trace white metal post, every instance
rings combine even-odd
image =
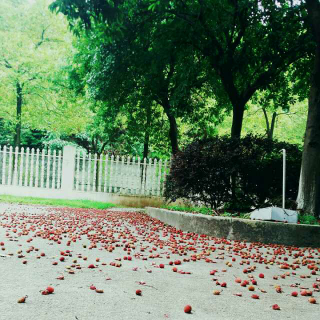
[[[282,149],[283,153],[283,191],[282,206],[284,210],[285,208],[285,199],[286,183],[286,150],[284,149]]]

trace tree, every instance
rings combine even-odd
[[[311,85],[309,97],[309,102],[307,124],[305,136],[301,171],[298,198],[298,208],[302,209],[307,212],[319,217],[320,215],[320,23],[320,4],[319,0],[306,0],[309,21],[312,26],[314,38],[316,42],[315,59],[311,79]]]
[[[70,55],[72,36],[67,30],[67,25],[62,16],[57,17],[48,10],[48,0],[37,0],[36,2],[8,0],[0,3],[0,51],[0,115],[14,127],[14,133],[13,146],[20,146],[22,142],[22,132],[26,129],[31,130],[35,129],[45,131],[56,131],[74,133],[82,129],[87,120],[84,115],[86,107],[83,103],[75,110],[74,106],[81,103],[70,90],[64,86],[65,76],[64,69]]]
[[[166,41],[178,33],[179,38],[175,45],[175,50],[182,54],[192,49],[205,59],[210,66],[207,70],[215,75],[211,80],[212,91],[217,99],[227,102],[232,108],[233,115],[231,133],[232,137],[240,137],[245,109],[246,105],[257,91],[263,90],[286,72],[292,65],[301,60],[310,60],[313,45],[305,22],[306,12],[304,4],[300,4],[287,0],[265,0],[261,1],[251,0],[225,0],[221,1],[201,0],[168,0],[156,1],[146,0],[138,2],[134,0],[112,1],[99,1],[81,0],[76,2],[68,0],[55,0],[51,7],[67,16],[73,27],[90,28],[95,24],[104,23],[107,27],[105,31],[110,42],[119,37],[127,38],[131,30],[125,22],[133,17],[142,17],[147,29],[150,21],[159,21],[148,28],[153,32],[160,31],[165,26],[171,26],[171,32],[167,33]]]
[[[172,153],[176,153],[179,149],[177,119],[202,104],[198,100],[194,99],[205,80],[201,72],[204,66],[203,61],[196,56],[192,50],[184,50],[183,55],[175,48],[180,34],[171,34],[174,28],[169,24],[164,24],[159,30],[155,26],[161,23],[158,19],[147,21],[139,15],[128,18],[124,26],[128,33],[123,37],[114,36],[112,42],[109,41],[108,31],[104,25],[96,23],[88,32],[82,32],[78,47],[80,51],[76,58],[84,70],[82,77],[88,85],[89,95],[94,99],[107,102],[112,107],[117,109],[126,105],[129,109],[137,106],[148,111],[151,105],[157,104],[161,106],[168,119]],[[141,112],[146,115],[147,122],[151,123],[150,114],[148,119],[148,112]],[[193,67],[185,68],[186,64]],[[197,64],[192,60],[197,59]],[[77,33],[81,32],[77,29]]]

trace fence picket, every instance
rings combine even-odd
[[[53,153],[53,161],[52,168],[53,166],[52,171],[52,189],[56,189],[56,150],[54,150]]]
[[[42,150],[41,159],[41,167],[40,178],[40,182],[41,188],[44,188],[44,173],[45,157],[45,149]]]
[[[142,188],[141,187],[141,182],[140,184],[141,178],[140,172],[141,170],[141,160],[139,155],[138,158],[138,163],[136,167],[136,174],[138,183],[135,187],[135,194],[141,193]]]
[[[36,153],[36,164],[35,169],[36,167],[35,178],[35,187],[37,188],[39,185],[39,171],[40,167],[39,158],[40,152],[39,148],[37,148]]]
[[[158,159],[154,159],[153,162],[154,162],[152,166],[151,175],[151,195],[154,195],[155,191],[156,177],[157,160]]]
[[[164,186],[165,186],[164,184],[166,179],[167,171],[168,162],[166,158],[164,165],[163,181],[162,184],[162,195],[164,191]]]
[[[25,161],[26,165],[25,176],[24,186],[29,186],[29,154],[30,150],[28,147],[26,150],[26,163]]]
[[[13,178],[12,185],[17,185],[18,168],[18,163],[19,149],[17,146],[14,151],[14,162],[13,166],[14,164],[13,171]]]
[[[99,182],[98,187],[100,184],[100,192],[103,192],[102,174],[103,164],[103,154],[100,154],[99,163],[99,167],[98,165],[99,171]],[[97,188],[97,191],[99,191],[99,188]]]
[[[47,151],[47,164],[46,179],[46,188],[50,188],[50,172],[51,160],[50,162],[51,158],[51,153],[49,148]]]
[[[8,185],[11,185],[12,183],[12,146],[10,146],[9,153],[9,165],[8,180]]]
[[[2,172],[2,185],[5,185],[6,183],[6,166],[7,168],[6,164],[7,148],[5,145],[3,148],[3,155]]]
[[[104,168],[105,172],[104,177],[104,185],[103,192],[105,192],[109,189],[107,189],[107,185],[108,169],[108,154],[106,154],[105,160],[105,164]]]
[[[87,186],[86,191],[90,191],[91,187],[91,153],[89,153],[88,162],[88,171]]]
[[[59,150],[58,157],[58,169],[57,184],[57,188],[60,189],[61,187],[61,175],[62,159],[62,154],[61,150]]]
[[[81,191],[84,191],[85,181],[85,168],[86,158],[86,154],[82,152],[81,151],[82,161],[82,167],[81,178],[82,180]]]
[[[127,158],[126,164],[124,177],[125,185],[125,194],[128,194],[130,189],[130,194],[131,192],[131,180],[130,182],[131,174],[131,159],[129,155]]]
[[[22,186],[23,180],[23,174],[24,170],[23,172],[24,162],[24,149],[22,146],[20,153],[20,165],[19,172],[18,185],[21,186]]]
[[[157,191],[157,195],[160,196],[161,192],[161,185],[162,169],[162,160],[160,159],[158,166],[158,176]]]
[[[112,170],[114,165],[113,161],[114,163],[114,156],[113,154],[111,155],[110,168],[109,184],[109,193],[112,193],[112,186],[113,178],[112,174],[113,176],[113,172]]]
[[[80,150],[78,150],[76,154],[76,177],[75,190],[79,190],[80,180]]]
[[[147,164],[147,160],[145,157],[143,163],[143,168],[141,180],[142,190],[142,194],[145,195],[146,193],[146,176]]]
[[[122,194],[124,189],[125,181],[125,174],[124,176],[125,168],[125,158],[126,157],[122,156],[121,163],[119,167],[119,178],[120,190],[120,194]]]
[[[31,151],[31,157],[30,162],[31,166],[30,173],[30,185],[32,188],[34,184],[33,184],[34,168],[34,148],[32,148]]]
[[[119,182],[120,178],[119,163],[120,159],[119,155],[117,155],[116,159],[115,172],[114,170],[115,178],[114,180],[115,184],[115,192],[117,193],[119,190],[119,186],[120,186]],[[118,180],[117,178],[118,176]]]
[[[94,159],[94,169],[93,180],[92,191],[97,191],[97,178],[96,180],[97,176],[97,155],[95,152]]]

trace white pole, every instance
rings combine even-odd
[[[282,149],[283,153],[283,191],[282,206],[284,210],[285,208],[285,199],[286,183],[286,150],[284,149]]]

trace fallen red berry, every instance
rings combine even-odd
[[[52,294],[54,292],[54,288],[50,286],[48,287],[47,287],[46,291],[50,294]]]
[[[105,292],[101,289],[96,289],[95,291],[98,293],[103,293]]]
[[[21,303],[25,303],[26,299],[28,296],[25,296],[21,298],[16,302]]]
[[[189,305],[186,305],[184,308],[184,312],[187,313],[191,313],[192,309],[193,308]]]

